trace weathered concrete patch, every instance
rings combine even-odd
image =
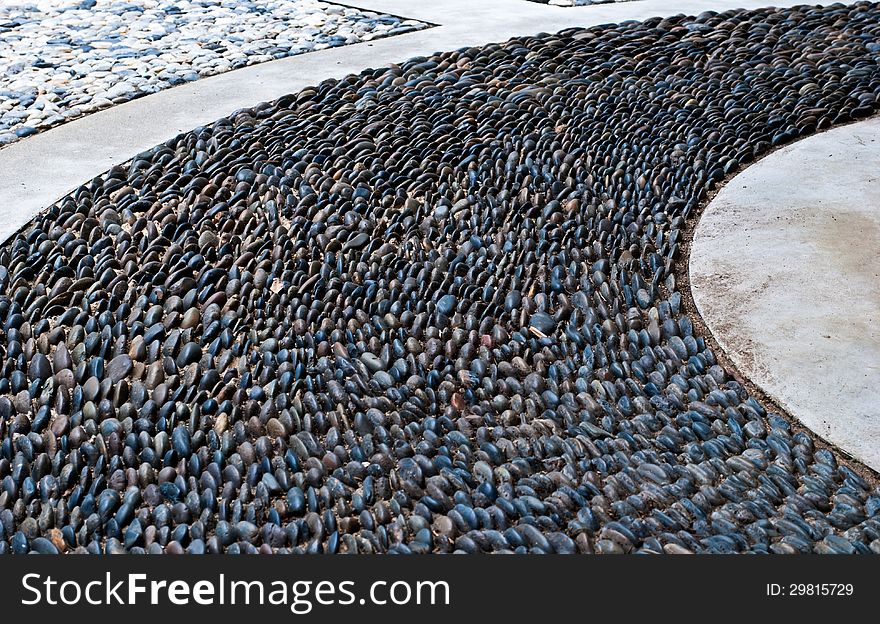
[[[873,468],[880,469],[880,231],[880,119],[876,118],[807,138],[765,158],[729,182],[706,209],[693,235],[689,272],[694,302],[715,339],[742,373],[809,428]]]

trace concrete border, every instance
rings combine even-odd
[[[39,213],[70,191],[138,153],[186,131],[264,101],[270,101],[328,78],[334,78],[440,51],[501,41],[512,37],[654,17],[767,6],[769,0],[648,0],[578,7],[559,7],[523,1],[499,0],[439,0],[417,4],[407,0],[345,0],[347,6],[430,22],[437,27],[378,40],[309,53],[239,69],[153,94],[82,117],[0,149],[0,242],[5,241]],[[771,3],[777,6],[803,5],[805,0],[781,0]]]
[[[815,433],[872,468],[880,471],[880,236],[880,116],[815,135],[770,154],[729,181],[705,209],[693,233],[688,268],[692,299],[708,330],[734,366],[773,401]]]

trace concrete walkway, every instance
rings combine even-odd
[[[810,137],[771,154],[730,181],[705,210],[695,231],[691,248],[689,272],[693,299],[711,333],[740,371],[807,427],[876,470],[880,470],[880,117]]]
[[[68,192],[136,154],[184,132],[263,101],[269,101],[322,81],[440,51],[501,41],[516,36],[558,31],[565,28],[644,19],[655,16],[695,15],[704,11],[804,4],[800,0],[650,0],[569,8],[544,5],[522,0],[439,0],[415,3],[410,0],[348,0],[350,6],[436,23],[438,27],[375,41],[316,52],[252,66],[156,93],[76,120],[0,149],[0,242],[11,236],[40,212]]]

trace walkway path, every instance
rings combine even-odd
[[[880,317],[880,230],[877,208],[880,203],[880,186],[874,177],[880,157],[880,121],[871,121],[813,137],[770,156],[731,182],[704,213],[692,246],[690,269],[694,299],[710,329],[741,371],[809,427],[879,470],[880,466],[880,338],[876,325]],[[438,27],[372,42],[335,48],[247,67],[161,92],[87,116],[0,149],[0,241],[5,240],[38,213],[73,188],[140,152],[183,132],[259,102],[272,100],[320,81],[430,53],[566,28],[724,9],[728,5],[754,9],[767,4],[766,0],[652,0],[569,8],[506,0],[450,0],[418,4],[405,0],[351,0],[350,6],[431,22]],[[785,0],[774,4],[790,6],[801,2]]]

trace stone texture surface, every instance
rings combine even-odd
[[[238,68],[326,48],[362,42],[424,28],[425,23],[314,0],[263,0],[256,2],[205,0],[38,0],[26,3],[15,0],[0,4],[0,147],[85,114],[152,93]]]
[[[760,403],[720,362],[683,307],[677,270],[684,227],[718,183],[776,146],[877,110],[880,63],[874,48],[880,29],[876,4],[703,14],[567,30],[441,53],[320,83],[182,133],[83,183],[0,248],[0,323],[6,339],[0,393],[0,552],[466,552],[649,552],[880,553],[880,493],[875,476]]]

